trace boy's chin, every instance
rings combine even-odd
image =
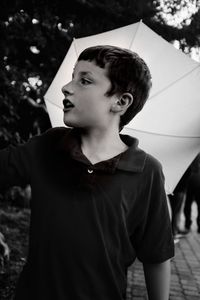
[[[64,115],[63,121],[66,126],[69,127],[77,128],[81,126],[78,126],[78,124],[76,124],[76,122],[71,121],[66,118],[65,117]]]
[[[71,119],[67,116],[64,115],[63,120],[64,124],[68,127],[79,128],[80,130],[80,128],[84,130],[90,130],[92,128],[97,128],[97,126],[95,122],[95,120],[93,123],[88,121],[88,122],[81,121],[76,119],[76,121],[74,117],[73,121],[71,117]]]

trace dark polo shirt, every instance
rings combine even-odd
[[[40,136],[32,138],[29,142],[16,148],[10,147],[0,152],[0,186],[31,183],[32,192],[29,252],[26,263],[19,280],[15,300],[121,300],[125,298],[126,288],[126,274],[128,266],[132,264],[136,257],[145,263],[160,263],[174,256],[174,247],[168,210],[164,188],[164,179],[160,163],[154,158],[138,148],[138,141],[130,136],[121,135],[122,140],[129,146],[128,150],[111,159],[92,165],[81,151],[79,133],[78,129],[55,128]]]

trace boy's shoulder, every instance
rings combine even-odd
[[[145,153],[145,157],[146,157],[143,170],[143,179],[144,177],[146,181],[151,180],[149,181],[156,180],[157,182],[158,178],[160,182],[160,180],[164,180],[163,168],[161,162],[156,158],[150,154],[144,151],[144,150],[140,150],[143,151]]]
[[[63,137],[64,136],[69,134],[72,130],[73,129],[69,128],[62,126],[64,127],[54,127],[49,129],[40,136],[44,138],[45,139],[58,139]]]
[[[161,181],[164,182],[165,180],[164,174],[163,172],[163,168],[161,162],[156,158],[150,154],[145,152],[146,154],[146,159],[143,172],[143,175],[146,181],[154,182],[158,182],[157,183]]]
[[[39,151],[43,149],[45,151],[49,151],[57,148],[65,140],[72,130],[71,128],[61,127],[53,127],[55,128],[51,128],[39,135],[33,136],[25,145],[28,150],[33,151]]]
[[[136,171],[146,173],[162,172],[162,166],[159,160],[143,149],[139,147],[139,140],[136,138],[129,135],[123,135],[122,138],[128,145],[129,143],[129,150],[122,157],[122,159],[124,159],[123,165],[125,165],[131,172],[131,170],[135,172]]]
[[[162,170],[162,165],[160,161],[156,158],[150,154],[148,153],[146,153],[146,168],[150,170],[158,171]]]
[[[51,128],[39,135],[33,137],[30,141],[37,142],[35,143],[42,144],[52,144],[52,145],[58,142],[64,138],[66,138],[72,130],[71,128],[63,127],[53,127],[55,128]]]

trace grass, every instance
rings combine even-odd
[[[10,206],[0,205],[0,230],[4,235],[7,243],[10,249],[10,262],[6,263],[2,274],[0,272],[0,300],[12,300],[14,295],[16,285],[19,275],[26,260],[28,244],[28,237],[30,217],[30,209],[23,209]]]

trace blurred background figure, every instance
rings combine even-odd
[[[174,237],[175,240],[183,235],[187,233],[187,231],[182,229],[181,229],[180,225],[182,209],[183,207],[187,192],[188,180],[189,180],[191,171],[189,167],[181,178],[176,187],[173,193],[173,194],[168,195],[169,197],[170,204],[171,208],[171,218],[172,230]]]
[[[197,224],[197,230],[199,234],[200,232],[200,152],[196,157],[192,163],[190,167],[190,175],[187,186],[187,191],[186,196],[184,210],[185,224],[185,228],[188,232],[191,228],[192,222],[192,212],[191,214],[192,207],[192,203],[195,201],[197,205],[197,216],[196,220]]]

